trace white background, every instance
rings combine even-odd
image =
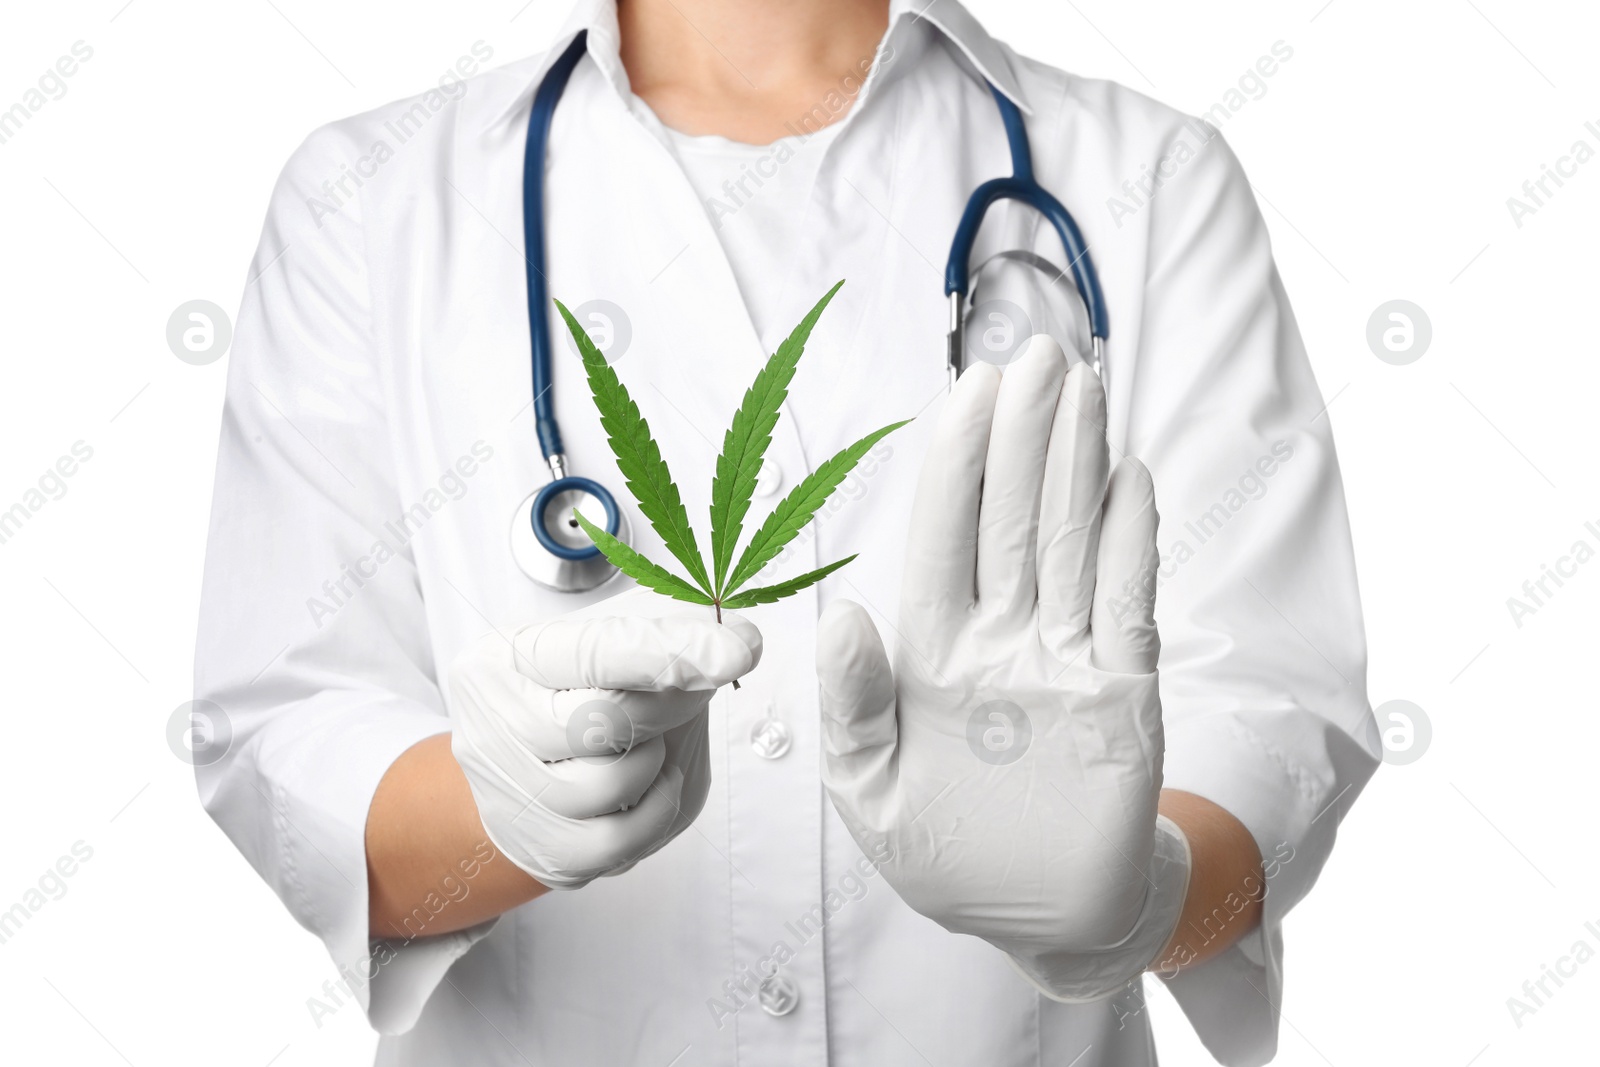
[[[1518,1065],[1592,1060],[1600,959],[1586,965],[1518,1028],[1505,1002],[1581,939],[1600,950],[1600,881],[1592,819],[1599,730],[1592,687],[1600,561],[1585,566],[1518,628],[1505,602],[1581,538],[1600,548],[1600,487],[1593,476],[1600,159],[1588,164],[1519,228],[1505,201],[1582,138],[1600,150],[1600,81],[1592,57],[1600,20],[1588,4],[1493,0],[1279,0],[1211,5],[1168,0],[976,0],[971,6],[997,36],[1066,69],[1116,79],[1193,113],[1208,109],[1279,39],[1295,54],[1224,129],[1255,183],[1333,422],[1349,493],[1370,644],[1372,701],[1414,700],[1433,721],[1433,744],[1414,764],[1384,767],[1351,812],[1319,888],[1290,918],[1281,1064]],[[0,951],[0,1057],[13,1062],[288,1065],[367,1063],[373,1039],[353,1006],[315,1026],[305,1003],[334,972],[320,945],[300,930],[197,804],[191,770],[168,750],[164,726],[188,694],[201,561],[226,361],[190,367],[167,349],[165,323],[178,304],[201,297],[235,310],[272,182],[287,155],[314,126],[426,88],[482,39],[502,64],[541,49],[566,12],[564,0],[278,0],[100,0],[7,6],[0,28],[0,110],[13,104],[78,40],[95,54],[0,152],[0,351],[0,511],[13,505],[80,439],[94,455],[0,552],[6,738],[0,749],[0,910],[11,907],[79,840],[94,854]],[[1396,297],[1418,303],[1432,320],[1432,348],[1408,367],[1381,363],[1364,340],[1369,315]],[[1164,993],[1151,997],[1163,1063],[1210,1063]]]

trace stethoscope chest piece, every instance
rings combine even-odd
[[[554,480],[525,499],[516,510],[512,520],[511,547],[514,560],[525,575],[541,586],[561,593],[579,593],[598,588],[618,573],[572,516],[574,509],[624,542],[630,537],[626,517],[608,491],[591,480],[577,477],[566,477]]]

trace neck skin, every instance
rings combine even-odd
[[[888,0],[618,0],[621,58],[633,90],[669,128],[691,135],[713,134],[749,144],[766,144],[797,133],[810,133],[843,118],[858,93],[888,23]]]

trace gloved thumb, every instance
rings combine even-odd
[[[837,788],[887,770],[897,742],[895,679],[878,630],[863,607],[848,600],[835,600],[823,613],[818,627],[817,658],[825,771],[831,793],[839,800]]]

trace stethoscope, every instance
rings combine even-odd
[[[586,48],[586,31],[580,31],[544,76],[534,96],[524,160],[523,207],[535,420],[538,443],[551,475],[550,482],[523,501],[512,520],[512,552],[518,565],[535,583],[558,592],[577,593],[594,589],[618,573],[571,516],[575,508],[590,518],[603,511],[606,531],[625,541],[629,535],[625,516],[611,492],[594,480],[570,474],[553,404],[550,305],[545,272],[544,167],[550,127],[557,103]],[[1013,174],[982,183],[969,198],[957,227],[946,268],[944,289],[951,306],[946,356],[952,385],[961,370],[970,283],[969,258],[988,207],[1000,200],[1016,200],[1034,207],[1053,225],[1066,252],[1076,289],[1088,316],[1094,366],[1101,367],[1109,328],[1103,293],[1088,248],[1071,213],[1034,179],[1029,141],[1020,109],[990,83],[989,88],[999,110],[1009,144]]]

